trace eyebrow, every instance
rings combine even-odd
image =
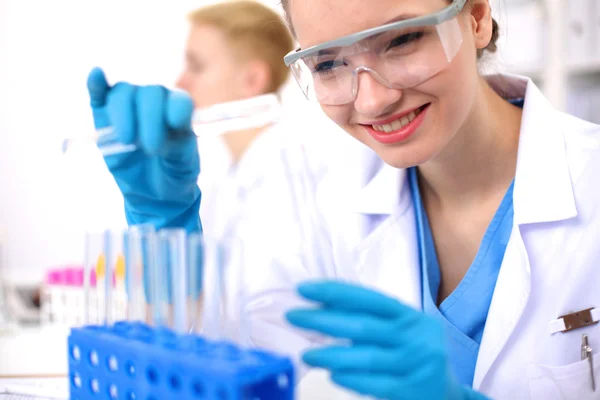
[[[335,47],[337,48],[328,48],[320,50],[317,52],[316,57],[329,56],[338,54],[340,51],[339,47]]]
[[[405,20],[422,16],[422,14],[410,13],[405,13],[397,16],[380,25],[381,26]],[[334,55],[340,52],[339,48],[326,48],[318,51],[316,55],[312,57],[316,57],[329,56]],[[375,35],[378,36],[380,35]]]
[[[414,18],[419,17],[422,15],[420,14],[410,13],[406,13],[395,17],[381,25],[385,25],[404,20]]]

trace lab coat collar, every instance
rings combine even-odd
[[[354,198],[353,210],[362,214],[375,215],[380,214],[389,215],[408,204],[410,197],[405,191],[401,190],[404,182],[407,177],[407,170],[403,169],[398,169],[382,162],[382,165],[378,172],[368,181],[364,187],[360,189]]]
[[[558,221],[575,217],[577,214],[565,146],[563,127],[557,119],[558,113],[530,79],[512,75],[496,75],[488,77],[489,84],[498,92],[502,91],[505,98],[524,98],[524,102],[519,141],[513,198],[514,220],[517,225]]]

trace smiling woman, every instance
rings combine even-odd
[[[366,193],[379,188],[377,203],[385,192],[412,205],[397,221],[386,220],[386,238],[374,245],[377,228],[361,230],[362,237],[369,237],[371,251],[361,255],[361,264],[374,253],[360,285],[371,284],[424,311],[419,317],[407,309],[394,311],[389,299],[359,288],[331,283],[300,285],[300,295],[325,307],[289,312],[288,321],[306,330],[352,340],[352,346],[323,348],[305,353],[306,364],[331,370],[334,382],[361,393],[386,398],[434,398],[468,398],[481,396],[465,388],[470,387],[497,398],[520,398],[546,396],[551,390],[544,384],[529,386],[527,365],[544,362],[525,349],[537,348],[533,341],[543,333],[520,319],[526,302],[512,303],[506,298],[515,284],[522,287],[521,298],[530,297],[529,259],[540,262],[539,268],[550,268],[549,260],[533,243],[546,244],[548,231],[529,232],[525,248],[518,227],[523,221],[545,223],[577,212],[562,201],[540,213],[534,210],[546,201],[539,194],[557,191],[578,198],[592,214],[576,228],[581,233],[599,230],[600,222],[593,211],[597,205],[586,197],[600,198],[600,193],[593,185],[593,171],[599,172],[600,164],[583,154],[575,139],[589,131],[600,133],[599,127],[556,112],[527,77],[481,76],[477,64],[486,52],[495,53],[499,30],[487,0],[381,0],[374,8],[368,0],[282,0],[287,19],[301,47],[284,57],[306,98],[318,102],[326,115],[346,132],[375,152],[386,165],[363,183]],[[600,303],[584,275],[600,252],[590,243],[572,243],[587,261],[579,262],[569,308],[546,297],[529,317],[553,319],[572,308],[585,308],[586,302]],[[344,213],[328,207],[324,212],[334,238],[348,237],[348,228],[337,230]],[[571,168],[586,168],[584,182],[566,179],[556,186],[549,183],[569,175]],[[563,144],[584,159],[567,161],[557,168],[550,159],[565,158]],[[549,292],[561,279],[544,273],[537,284]],[[337,193],[322,190],[333,205],[345,200],[338,187]],[[566,227],[554,227],[551,240],[570,237]],[[556,151],[542,157],[537,152],[555,140]],[[524,330],[516,343],[508,339],[519,323]],[[506,342],[502,361],[491,343]],[[556,355],[551,358],[561,367],[573,359]],[[366,216],[360,226],[378,226],[373,217]],[[401,277],[421,276],[414,284],[400,283]],[[572,398],[590,398],[592,392],[580,390]],[[503,326],[506,314],[512,318],[510,331]],[[328,176],[333,183],[344,179],[342,174]],[[566,260],[566,254],[554,250],[554,258]],[[574,288],[586,288],[583,302]],[[559,342],[548,340],[548,345],[556,353]],[[571,336],[570,347],[577,349],[577,337]],[[396,283],[379,281],[390,274]],[[554,392],[566,393],[564,382]],[[547,178],[548,185],[533,184]],[[391,238],[394,225],[398,238]],[[388,168],[398,168],[399,177]],[[570,273],[562,267],[560,276]]]
[[[332,381],[345,388],[374,398],[454,400],[479,399],[597,399],[591,376],[600,377],[599,351],[600,313],[589,309],[600,305],[597,237],[600,233],[600,127],[555,110],[529,78],[511,75],[483,75],[477,65],[484,52],[493,51],[497,32],[487,0],[290,0],[284,4],[300,47],[283,57],[305,96],[318,103],[327,117],[363,146],[336,163],[318,183],[314,201],[301,197],[299,210],[311,209],[310,222],[300,230],[298,221],[286,219],[291,212],[279,198],[287,184],[286,177],[270,180],[271,189],[243,227],[249,238],[245,244],[244,263],[252,266],[252,280],[245,288],[252,343],[297,356],[310,366],[329,370]],[[148,181],[173,183],[170,193],[196,193],[191,178],[184,183],[150,166],[134,175],[112,170],[130,180],[143,172]],[[167,134],[151,117],[168,109],[168,102],[154,101],[154,113],[148,115],[121,109],[127,119],[141,118],[159,134]],[[161,198],[155,198],[144,218],[169,215],[171,209],[156,207]],[[572,313],[589,315],[588,322],[575,328],[566,322]],[[138,102],[151,101],[153,88],[143,87]],[[196,204],[182,196],[177,203],[186,209]],[[585,355],[581,360],[582,334],[589,340]],[[322,144],[332,157],[342,150]],[[193,153],[189,143],[181,143],[180,151]],[[196,217],[182,222],[198,224]],[[298,110],[296,121],[306,117]],[[309,251],[315,241],[319,251]],[[133,189],[127,196],[139,198]]]

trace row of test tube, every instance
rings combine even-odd
[[[101,232],[86,234],[84,263],[81,268],[68,268],[60,272],[62,285],[51,285],[47,295],[49,307],[58,315],[68,315],[57,322],[71,326],[87,325],[109,325],[119,321],[141,321],[154,326],[170,328],[176,332],[201,334],[207,338],[232,340],[240,344],[244,342],[247,329],[242,309],[243,304],[243,272],[240,242],[231,239],[225,244],[207,239],[200,233],[187,234],[183,229],[163,229],[157,231],[150,225],[138,225],[123,231],[108,230]],[[236,269],[232,276],[240,282],[225,281],[227,257],[227,268]],[[236,308],[228,304],[227,291],[231,292],[235,288]],[[55,274],[49,274],[50,280],[58,281]],[[236,257],[224,256],[235,251]],[[52,287],[62,289],[53,292]]]

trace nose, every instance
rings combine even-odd
[[[374,74],[369,71],[360,71],[356,77],[357,93],[354,105],[355,108],[360,114],[374,118],[385,114],[388,109],[400,100],[402,96],[402,89],[393,89],[378,80]]]
[[[185,77],[185,73],[182,73],[179,77],[176,82],[176,88],[184,90],[188,89],[187,88]]]

